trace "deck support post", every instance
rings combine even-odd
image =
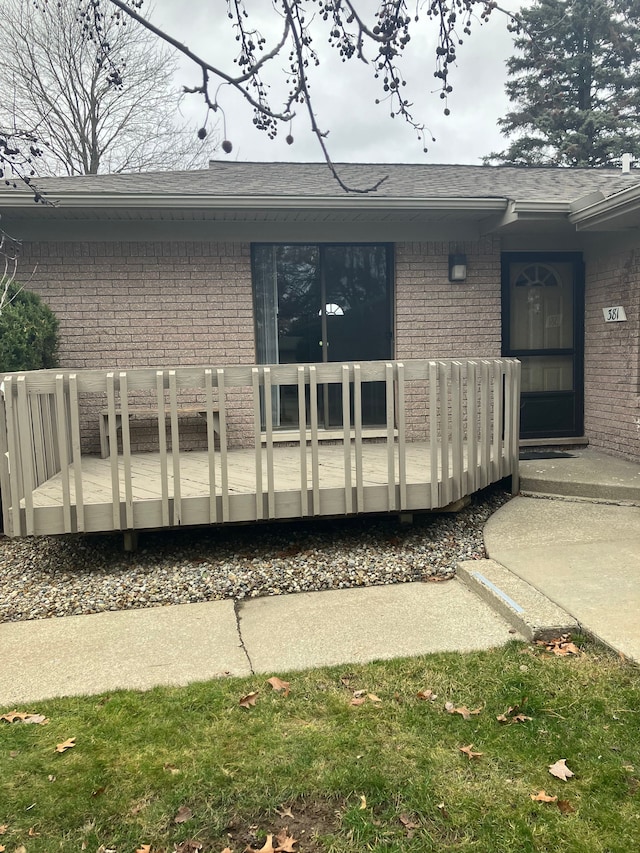
[[[135,552],[138,547],[138,531],[134,530],[125,530],[123,533],[124,548],[125,552]]]
[[[405,525],[413,524],[414,518],[413,513],[405,512],[399,512],[398,517],[399,523]]]

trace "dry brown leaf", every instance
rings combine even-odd
[[[27,852],[26,848],[22,845],[21,845],[13,852],[16,853],[27,853]]]
[[[77,744],[75,743],[76,737],[72,737],[61,743],[57,744],[55,752],[62,753],[69,749],[73,748]]]
[[[233,853],[233,852],[230,847],[225,847],[222,853]]]
[[[179,824],[186,822],[192,818],[193,814],[191,810],[188,806],[183,805],[179,808],[177,813],[174,819],[174,823]]]
[[[165,763],[162,768],[173,775],[181,774],[181,770],[169,763]]]
[[[8,825],[4,824],[2,825],[0,825],[0,835],[3,834],[5,834],[8,828]]]
[[[537,640],[536,645],[544,647],[550,652],[557,656],[580,655],[581,651],[571,641],[571,637],[568,633],[561,636],[548,640]]]
[[[575,809],[568,800],[558,800],[557,805],[559,809],[562,814],[567,814],[574,813]]]
[[[419,699],[426,701],[434,701],[437,699],[437,695],[430,689],[426,689],[420,691],[416,694]]]
[[[242,853],[276,853],[276,848],[273,847],[273,834],[268,834],[264,846],[260,848],[253,848],[248,845]]]
[[[295,853],[294,846],[299,842],[293,837],[288,834],[288,828],[281,830],[277,837],[278,846],[276,849],[276,853]]]
[[[550,774],[564,781],[566,781],[575,774],[566,766],[566,759],[560,759],[553,764],[549,766],[548,770]]]
[[[360,690],[353,691],[353,697],[356,698],[360,698],[365,697],[367,691],[362,689]]]
[[[204,845],[200,842],[194,839],[186,839],[186,840],[176,845],[174,849],[174,853],[197,853],[202,850]]]
[[[459,748],[460,751],[468,756],[470,760],[474,758],[478,758],[484,754],[480,752],[474,752],[472,748],[474,744],[468,744],[470,745]]]
[[[363,705],[366,701],[366,697],[355,697],[351,699],[350,704],[352,706],[359,706]]]
[[[16,710],[0,716],[0,720],[10,723],[15,723],[36,724],[45,725],[49,723],[49,719],[43,715],[32,712],[19,712]]]
[[[499,715],[496,719],[500,722],[504,723],[519,722],[524,722],[533,718],[523,713],[522,709],[526,704],[528,698],[524,698],[519,705],[510,706],[504,714]]]
[[[33,838],[34,837],[39,837],[40,833],[35,830],[35,827],[30,827],[28,831],[28,836]]]
[[[136,853],[151,853],[151,845],[144,844],[139,848],[136,851]]]
[[[376,694],[368,693],[367,696],[372,702],[377,703],[382,702],[382,701]]]
[[[420,824],[413,821],[408,814],[399,814],[399,819],[403,826],[408,830],[419,828]]]
[[[540,790],[537,794],[531,794],[530,797],[532,801],[540,802],[551,803],[557,802],[557,796],[553,796],[547,795],[544,790]]]
[[[256,705],[257,697],[259,695],[259,691],[254,691],[249,693],[240,699],[239,702],[240,707],[249,709],[251,707]]]
[[[367,804],[366,797],[365,795],[360,795],[360,803],[359,810],[363,810],[367,808]]]
[[[482,708],[470,710],[465,706],[457,707],[451,702],[447,702],[444,707],[447,712],[451,714],[458,714],[462,716],[465,720],[469,720],[472,715],[476,715],[481,714]]]
[[[290,682],[285,681],[277,677],[272,677],[267,680],[267,683],[271,685],[275,692],[282,692],[285,697],[289,696],[290,690]]]
[[[4,845],[0,845],[0,853],[4,853],[5,850],[6,852],[6,847]]]
[[[438,809],[443,817],[443,818],[447,819],[449,818],[449,814],[447,810],[444,802],[442,802],[437,805]]]
[[[281,805],[281,810],[276,809],[276,813],[281,817],[288,817],[294,820],[296,820],[292,812],[290,807],[284,807],[284,805]]]

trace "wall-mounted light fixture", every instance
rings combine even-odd
[[[461,282],[466,280],[467,274],[467,259],[466,254],[460,253],[458,254],[450,254],[448,259],[449,263],[449,282]]]

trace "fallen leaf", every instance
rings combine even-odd
[[[49,782],[55,782],[56,780],[56,776],[54,775],[48,775],[48,777],[47,777]]]
[[[76,737],[72,737],[61,743],[57,744],[55,752],[62,753],[69,749],[73,748],[77,744],[75,743]]]
[[[415,822],[406,814],[399,815],[399,819],[403,826],[408,830],[419,828],[420,824]]]
[[[181,770],[169,763],[165,763],[162,768],[173,775],[181,774]]]
[[[519,722],[524,722],[533,718],[523,713],[522,709],[525,705],[527,701],[527,697],[521,700],[520,705],[510,706],[504,714],[499,715],[496,719],[500,722],[504,723]]]
[[[13,852],[16,853],[27,853],[27,852],[26,848],[22,845],[21,845]]]
[[[298,843],[296,839],[288,834],[288,827],[278,834],[277,838],[278,846],[276,849],[277,853],[297,853],[294,850],[294,845]]]
[[[34,837],[39,837],[41,833],[37,832],[36,833],[35,827],[30,827],[28,831],[28,836],[33,838]]]
[[[459,748],[460,751],[468,756],[470,760],[474,758],[478,758],[484,754],[480,752],[474,752],[472,748],[474,744],[468,744],[470,745]]]
[[[352,706],[360,706],[366,703],[366,697],[355,697],[351,699],[350,704]]]
[[[550,764],[548,769],[550,774],[564,781],[566,781],[575,774],[566,766],[566,759],[560,759],[551,765]]]
[[[557,805],[559,809],[562,814],[567,814],[574,813],[575,809],[568,800],[558,800]]]
[[[36,724],[45,725],[49,723],[49,719],[43,715],[32,712],[23,712],[13,711],[0,716],[0,719],[9,723],[15,723]]]
[[[102,786],[92,791],[91,795],[92,797],[96,797],[101,795],[105,792],[106,788],[106,786]]]
[[[249,708],[256,705],[257,697],[259,695],[259,691],[254,691],[249,693],[240,699],[239,702],[240,707]]]
[[[151,845],[147,845],[145,844],[136,850],[136,853],[151,853]]]
[[[188,806],[181,806],[178,810],[177,814],[174,818],[174,823],[179,824],[183,823],[189,820],[194,816],[191,810]]]
[[[366,694],[366,690],[357,690],[353,692],[353,697],[356,698],[361,698],[365,696]]]
[[[419,699],[426,701],[434,701],[437,699],[437,695],[430,689],[420,691],[416,694]]]
[[[455,707],[453,703],[447,702],[444,707],[447,712],[451,714],[459,714],[466,720],[470,719],[471,716],[481,714],[482,708],[470,710],[465,706]]]
[[[233,852],[229,847],[225,847],[222,853],[233,853]]]
[[[6,852],[6,847],[4,845],[0,845],[0,853],[4,853],[5,850]]]
[[[360,803],[359,810],[363,810],[367,808],[367,804],[366,797],[365,795],[360,795]]]
[[[4,824],[2,825],[0,825],[0,834],[5,834],[8,828],[8,825]]]
[[[548,651],[558,656],[566,656],[571,654],[576,655],[580,655],[581,651],[571,642],[571,638],[569,634],[565,634],[559,637],[548,640],[537,640],[536,645],[544,647]]]
[[[296,820],[292,812],[290,807],[285,808],[283,804],[280,810],[276,809],[276,813],[281,817],[288,817],[294,820]]]
[[[273,846],[272,839],[273,841],[273,834],[268,834],[264,846],[260,848],[253,848],[248,845],[243,853],[276,853],[276,850]]]
[[[203,849],[203,844],[195,839],[188,839],[175,846],[175,853],[197,853]]]
[[[284,681],[278,677],[272,677],[267,680],[267,684],[268,682],[277,693],[282,691],[284,696],[287,697],[290,692],[290,682]]]
[[[372,702],[382,702],[382,701],[376,694],[368,693],[367,696]]]
[[[557,796],[553,796],[547,795],[544,790],[540,790],[537,794],[531,794],[530,797],[532,801],[540,802],[551,803],[557,802]]]

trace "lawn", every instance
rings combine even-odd
[[[60,699],[16,709],[45,716],[49,723],[0,722],[0,851],[30,853],[61,851],[218,853],[251,850],[314,853],[463,851],[597,853],[640,850],[640,669],[594,644],[578,642],[580,654],[556,655],[546,648],[513,643],[503,649],[473,654],[445,654],[357,666],[272,674],[290,683],[290,691],[262,676],[214,681],[186,687]],[[562,758],[573,775],[563,780],[548,770]]]

